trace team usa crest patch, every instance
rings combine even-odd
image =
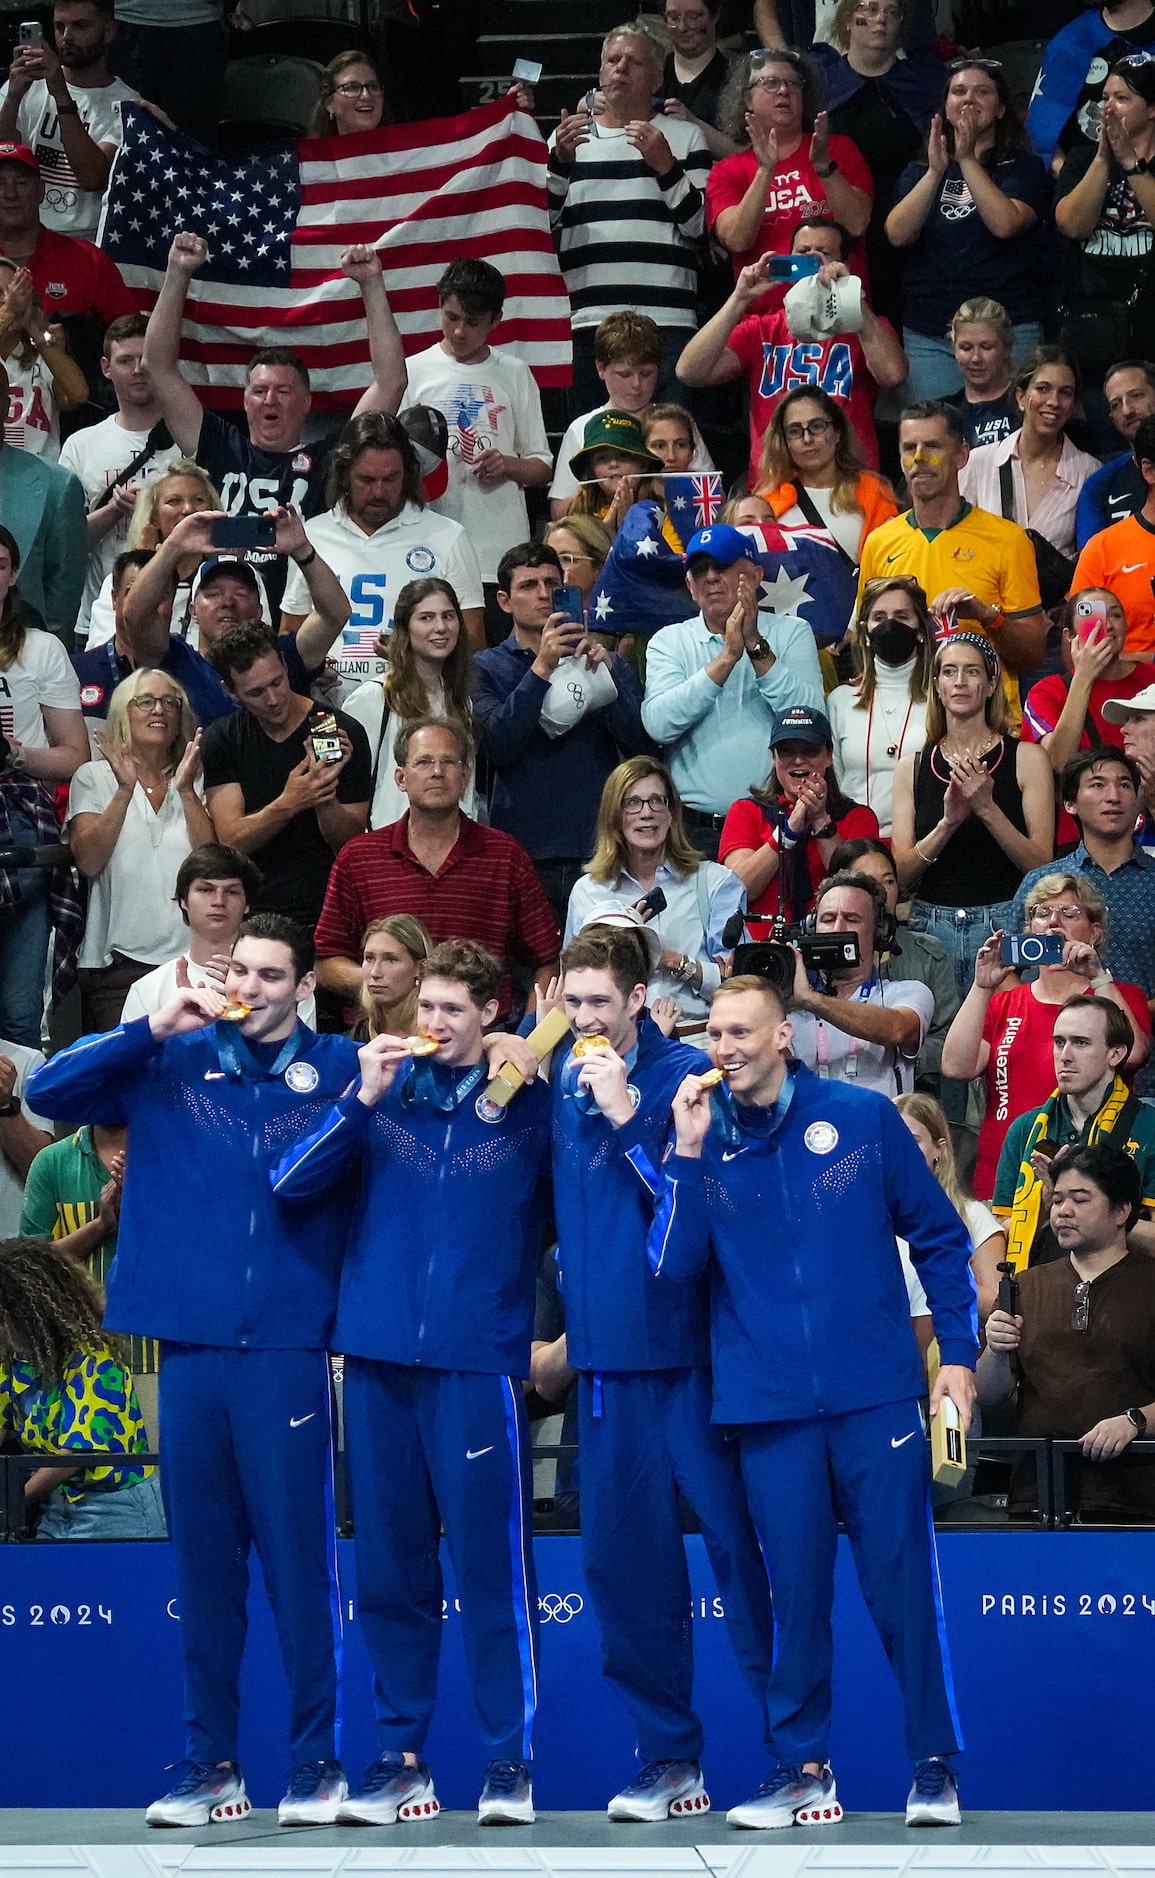
[[[836,1127],[831,1123],[824,1121],[816,1121],[809,1125],[804,1134],[804,1143],[811,1152],[822,1155],[830,1153],[837,1145],[839,1137]]]
[[[298,1060],[289,1064],[285,1071],[285,1082],[294,1093],[307,1094],[315,1090],[319,1082],[319,1073],[313,1064],[306,1061]]]

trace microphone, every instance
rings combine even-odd
[[[731,950],[741,942],[746,921],[745,916],[741,911],[735,911],[725,923],[722,933],[722,944],[725,949]]]

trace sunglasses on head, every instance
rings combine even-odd
[[[953,74],[966,69],[976,69],[1001,72],[1005,69],[1001,61],[983,57],[961,57],[949,62],[947,68],[948,72]]]

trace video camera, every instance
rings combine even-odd
[[[817,933],[802,925],[791,925],[780,915],[745,915],[747,923],[766,923],[771,929],[765,939],[741,942],[743,915],[734,915],[738,930],[732,933],[729,924],[723,934],[723,944],[733,945],[733,975],[751,974],[764,978],[786,998],[793,993],[795,970],[794,942],[798,944],[806,968],[826,983],[839,971],[858,965],[861,959],[857,934],[845,932]]]

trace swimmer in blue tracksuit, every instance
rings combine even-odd
[[[521,1381],[528,1374],[540,1232],[536,1195],[548,1154],[549,1090],[531,1083],[503,1110],[487,1101],[483,1029],[495,1017],[502,966],[483,947],[461,939],[440,945],[422,963],[418,994],[419,1028],[440,1043],[436,1055],[413,1060],[407,1041],[382,1035],[360,1050],[360,1080],[311,1135],[286,1153],[272,1175],[277,1196],[313,1201],[361,1167],[361,1189],[341,1282],[335,1345],[345,1353],[344,1414],[355,1537],[359,1616],[373,1669],[380,1755],[336,1816],[341,1823],[380,1824],[431,1818],[440,1809],[421,1754],[434,1711],[443,1614],[438,1542],[443,1525],[456,1576],[466,1652],[489,1763],[478,1815],[482,1824],[533,1822],[529,1761],[536,1704],[538,1602],[533,1568],[530,1448]]]
[[[641,1770],[608,1805],[614,1820],[655,1820],[705,1810],[709,1804],[699,1764],[704,1732],[692,1705],[693,1654],[689,1580],[678,1508],[679,1487],[698,1514],[736,1654],[763,1712],[773,1653],[773,1625],[766,1572],[747,1508],[734,1444],[711,1424],[707,1294],[703,1284],[683,1288],[653,1281],[644,1256],[661,1151],[669,1133],[672,1097],[685,1076],[710,1067],[702,1052],[663,1037],[644,1010],[646,979],[652,974],[641,934],[591,922],[562,954],[564,999],[578,1038],[601,1033],[612,1047],[554,1062],[554,1201],[569,1362],[579,1373],[581,1521],[585,1573],[601,1631],[604,1671],[635,1721]]]
[[[357,1070],[357,1048],[346,1039],[319,1035],[298,1021],[297,1007],[314,990],[312,940],[289,920],[268,913],[243,924],[230,961],[225,993],[251,1008],[241,1022],[214,1021],[223,1001],[215,991],[186,989],[155,1015],[79,1041],[36,1071],[37,1112],[56,1118],[88,1117],[129,1124],[129,1148],[115,1260],[107,1278],[107,1327],[162,1340],[159,1388],[163,1488],[176,1569],[186,1704],[187,1756],[169,1792],[147,1809],[152,1826],[194,1826],[241,1817],[250,1810],[237,1757],[238,1679],[245,1640],[249,1553],[256,1547],[290,1684],[292,1775],[278,1814],[283,1825],[328,1824],[348,1789],[337,1756],[340,1601],[336,1570],[329,1351],[349,1208],[338,1194],[306,1212],[278,1205],[269,1189],[269,1169],[288,1141],[320,1119]]]
[[[902,1235],[927,1292],[942,1360],[931,1409],[949,1394],[966,1426],[974,1397],[977,1318],[967,1230],[925,1164],[894,1106],[883,1096],[822,1078],[786,1058],[791,1032],[779,995],[764,979],[738,976],[715,994],[708,1025],[712,1056],[726,1070],[727,1088],[710,1091],[689,1078],[674,1100],[675,1137],[650,1238],[650,1262],[660,1282],[697,1283],[710,1267],[715,1421],[736,1425],[748,1498],[769,1570],[778,1635],[769,1695],[770,1745],[778,1764],[752,1800],[730,1811],[730,1823],[756,1828],[822,1823],[842,1816],[827,1758],[830,1720],[833,1580],[838,1519],[845,1525],[863,1591],[902,1690],[915,1777],[906,1806],[909,1825],[957,1823],[960,1816],[951,1756],[961,1745],[947,1657],[929,1501],[929,1470],[920,1410],[924,1384],[896,1242]]]

